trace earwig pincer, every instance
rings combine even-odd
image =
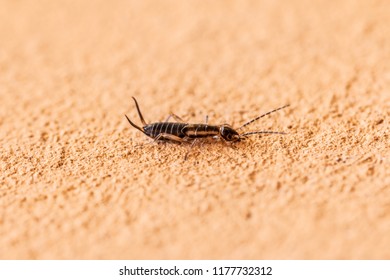
[[[227,124],[217,125],[211,125],[207,124],[207,117],[206,119],[206,123],[202,124],[191,124],[184,121],[175,114],[171,114],[165,122],[159,122],[147,124],[140,110],[137,100],[133,97],[138,114],[143,125],[144,126],[140,127],[134,123],[125,115],[130,125],[156,141],[161,141],[181,143],[194,143],[195,140],[201,138],[221,138],[227,142],[232,143],[237,142],[246,138],[251,135],[262,134],[287,134],[283,132],[267,131],[254,131],[241,133],[237,132],[250,124],[270,114],[290,106],[286,105],[261,115],[247,122],[240,127],[236,129]],[[167,122],[172,116],[177,122]]]

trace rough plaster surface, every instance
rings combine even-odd
[[[57,1],[0,1],[0,259],[27,259],[116,259],[128,258],[241,259],[264,258],[273,259],[390,258],[390,149],[389,132],[390,96],[390,1]],[[218,141],[195,146],[187,162],[183,160],[188,147],[171,144],[155,144],[127,123],[124,114],[139,122],[131,97],[136,95],[147,121],[163,121],[171,111],[192,122],[202,122],[207,114],[211,123],[232,123],[236,126],[264,112],[289,103],[291,107],[254,123],[249,129],[269,129],[288,132],[285,136],[256,136],[231,148]]]

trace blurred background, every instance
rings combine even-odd
[[[69,1],[14,1],[0,0],[0,205],[0,258],[100,258],[270,258],[390,258],[384,249],[389,247],[389,127],[388,122],[390,98],[390,3],[386,1],[196,1]],[[230,123],[236,126],[260,114],[289,103],[291,108],[255,123],[251,128],[289,132],[285,137],[255,137],[233,149],[218,143],[197,147],[189,161],[183,162],[186,147],[171,145],[150,145],[145,136],[129,126],[124,117],[125,113],[140,124],[130,96],[136,96],[145,117],[149,122],[163,121],[171,111],[191,122],[202,122],[207,114],[211,123]]]

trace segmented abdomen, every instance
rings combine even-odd
[[[186,136],[183,132],[183,128],[187,126],[189,124],[183,123],[178,123],[164,122],[160,122],[158,123],[154,123],[144,126],[143,128],[146,134],[150,137],[155,138],[159,135],[163,133],[174,135],[178,137],[183,138]]]

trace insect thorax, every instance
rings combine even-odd
[[[218,135],[219,135],[219,127],[217,126],[202,124],[190,124],[185,127],[183,131],[186,135],[187,137],[192,138],[199,138],[212,137]]]

